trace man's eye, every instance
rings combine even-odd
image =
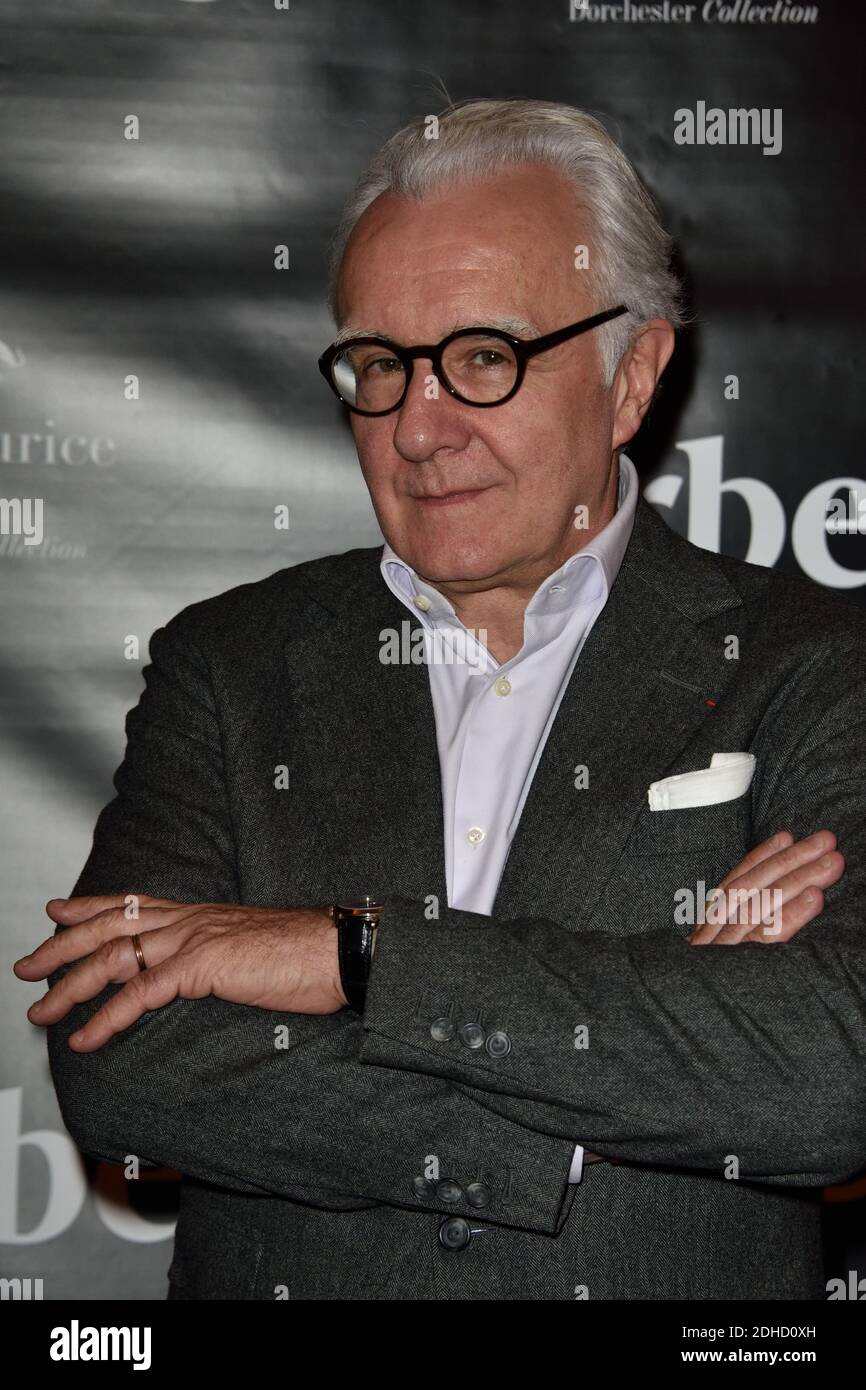
[[[365,364],[363,369],[366,374],[390,374],[397,370],[402,370],[402,364],[399,359],[392,357],[379,357],[371,360]]]
[[[507,360],[503,354],[497,350],[492,348],[484,348],[476,351],[473,355],[473,362],[485,367],[496,367],[502,365]]]

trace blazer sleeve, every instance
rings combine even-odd
[[[433,925],[424,920],[421,905],[399,898],[386,901],[367,997],[362,1064],[410,1069],[487,1090],[505,1116],[515,1100],[543,1101],[556,1107],[588,1148],[626,1161],[731,1173],[756,1181],[802,1186],[844,1182],[866,1168],[866,663],[862,639],[840,650],[816,649],[786,693],[765,711],[753,745],[763,772],[753,820],[755,844],[784,828],[798,839],[818,829],[832,829],[846,861],[845,874],[826,894],[822,914],[785,944],[742,943],[735,947],[694,947],[668,931],[615,937],[571,930],[541,916],[502,921],[450,908]],[[484,1046],[461,1046],[460,1034],[436,1042],[422,1014],[434,1014],[446,999],[456,1000],[456,1022],[483,1018]],[[577,1051],[573,1038],[577,1023],[588,1028],[588,1046]],[[427,1007],[417,1010],[418,991],[426,991]]]
[[[485,1220],[553,1234],[561,1227],[570,1204],[568,1174],[575,1141],[549,1126],[549,1108],[528,1103],[518,1116],[501,1116],[483,1089],[410,1069],[361,1066],[362,1021],[347,1009],[325,1018],[269,1011],[210,998],[177,1001],[149,1013],[93,1054],[74,1053],[66,1041],[120,987],[113,985],[48,1029],[49,1062],[64,1122],[82,1151],[116,1163],[133,1154],[146,1164],[164,1165],[232,1190],[270,1193],[340,1210],[385,1203],[477,1218],[479,1197],[486,1197]],[[223,772],[220,732],[206,665],[194,649],[195,624],[183,612],[153,635],[142,698],[126,719],[126,755],[113,780],[117,795],[98,816],[92,849],[71,896],[140,893],[191,903],[240,901],[231,819]],[[452,1183],[438,1191],[435,1177]],[[476,1183],[473,1203],[465,1191]]]

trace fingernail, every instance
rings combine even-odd
[[[82,1043],[86,1040],[86,1030],[82,1030],[72,1035],[69,1041],[77,1044]]]
[[[41,1013],[43,1008],[43,1001],[39,1000],[31,1006],[28,1012],[28,1017],[32,1018],[35,1017]]]

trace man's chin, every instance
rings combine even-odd
[[[433,584],[483,581],[501,572],[506,562],[504,557],[477,546],[465,547],[451,547],[441,544],[412,547],[412,555],[401,555],[419,576]]]

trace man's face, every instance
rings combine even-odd
[[[426,579],[474,589],[529,582],[559,566],[588,535],[574,529],[574,506],[584,503],[598,510],[611,468],[612,392],[603,385],[596,330],[531,359],[517,396],[499,407],[480,409],[460,403],[441,387],[437,399],[427,399],[424,380],[433,369],[427,359],[417,359],[407,397],[399,410],[377,418],[350,416],[361,466],[383,534],[396,553]],[[454,185],[416,202],[386,193],[375,200],[358,221],[349,242],[339,283],[340,327],[387,336],[399,345],[434,344],[458,327],[525,321],[522,338],[547,333],[608,307],[590,301],[585,271],[575,269],[575,247],[589,243],[588,225],[571,188],[555,171],[541,164],[511,167],[475,183]]]

